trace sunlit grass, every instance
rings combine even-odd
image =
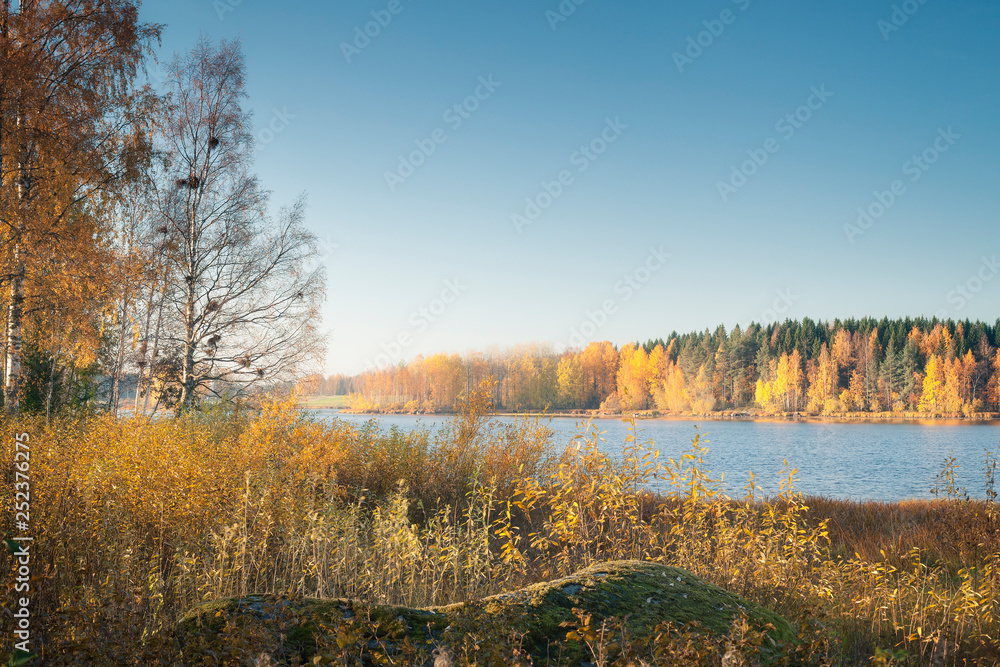
[[[150,421],[97,417],[43,421],[30,418],[0,424],[6,458],[12,460],[14,432],[30,433],[32,493],[34,646],[43,648],[45,664],[247,664],[262,648],[237,637],[213,658],[177,644],[172,623],[188,608],[205,600],[256,593],[332,597],[417,606],[463,601],[561,575],[596,561],[637,558],[677,565],[779,612],[801,629],[801,644],[786,649],[789,664],[867,664],[871,660],[904,664],[997,664],[1000,521],[991,502],[952,499],[883,503],[804,498],[795,493],[794,470],[788,468],[781,496],[762,500],[750,483],[744,498],[727,498],[701,461],[706,450],[697,438],[682,459],[661,464],[652,443],[624,442],[621,457],[608,457],[595,432],[583,432],[565,453],[556,452],[545,425],[527,419],[508,424],[488,420],[485,402],[474,398],[461,417],[439,431],[384,429],[376,423],[319,422],[298,411],[292,401],[268,402],[255,411],[210,413]],[[609,662],[642,657],[650,664],[676,664],[692,640],[674,632],[675,648],[630,646],[612,630],[601,653]],[[722,642],[690,664],[717,664],[728,645]],[[12,482],[3,489],[5,507],[12,506]],[[11,619],[3,617],[0,628],[9,637]],[[660,494],[647,492],[655,477]]]

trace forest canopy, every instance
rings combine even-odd
[[[853,413],[913,413],[963,415],[1000,411],[1000,320],[994,323],[913,318],[876,320],[872,318],[820,321],[805,318],[777,323],[691,332],[617,346],[605,340],[559,353],[540,343],[466,355],[438,354],[352,376],[311,377],[301,388],[308,393],[349,394],[353,410],[453,412],[480,382],[493,377],[493,405],[505,411],[579,410],[626,411],[653,410],[665,413],[706,412],[747,408],[766,412]]]

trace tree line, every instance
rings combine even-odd
[[[312,376],[300,384],[300,392],[348,394],[351,407],[358,410],[443,412],[454,411],[481,381],[493,378],[493,404],[503,411],[582,410],[622,411],[655,410],[666,413],[707,412],[747,408],[771,413],[796,412],[835,414],[850,412],[964,414],[1000,411],[1000,320],[994,323],[917,318],[816,321],[807,318],[766,325],[753,324],[727,331],[725,327],[616,346],[607,341],[590,343],[584,348],[556,352],[546,345],[534,344],[465,355],[437,354],[351,376]]]
[[[0,310],[3,314],[1,401],[6,412],[100,405],[117,411],[124,388],[131,387],[137,411],[191,406],[208,397],[229,398],[269,384],[293,381],[323,354],[316,314],[324,289],[315,236],[304,226],[304,198],[274,213],[266,191],[253,172],[254,143],[245,87],[246,66],[239,41],[214,43],[203,36],[190,52],[176,55],[162,68],[153,56],[164,27],[139,20],[139,3],[131,0],[24,0],[0,5]]]

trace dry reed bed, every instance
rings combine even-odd
[[[620,460],[601,454],[596,433],[582,434],[575,448],[556,454],[544,425],[528,420],[505,426],[489,420],[485,403],[474,399],[460,418],[443,431],[402,431],[309,420],[288,401],[269,402],[252,411],[206,413],[152,422],[94,417],[56,420],[50,426],[31,418],[0,422],[5,461],[13,460],[14,432],[31,435],[34,646],[42,648],[44,664],[252,664],[256,649],[245,637],[213,655],[183,656],[171,633],[175,619],[191,606],[209,599],[254,593],[353,598],[414,606],[461,601],[567,573],[597,560],[641,558],[680,566],[777,611],[802,629],[802,644],[786,650],[788,664],[997,664],[999,519],[991,502],[946,500],[897,503],[858,503],[797,496],[792,469],[779,498],[723,498],[700,460],[705,450],[697,438],[682,459],[659,465],[652,443],[625,442]],[[604,664],[639,664],[635,647],[611,631],[603,645]],[[678,634],[674,648],[646,655],[648,664],[675,664],[690,639]],[[667,480],[669,492],[654,497],[642,489],[654,477]],[[12,468],[1,493],[8,508],[13,502]],[[717,664],[725,644],[704,656],[704,664]],[[11,618],[4,616],[0,632],[10,637]]]

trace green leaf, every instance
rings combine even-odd
[[[38,657],[36,654],[19,650],[15,650],[4,664],[3,662],[4,667],[21,667],[28,664],[34,658]],[[8,539],[8,546],[11,541]]]

